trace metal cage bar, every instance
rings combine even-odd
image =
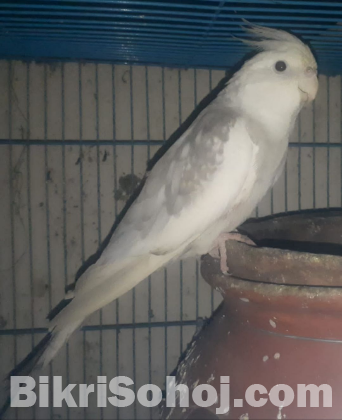
[[[38,2],[32,1],[5,2],[0,4],[0,20],[3,30],[0,40],[0,53],[4,58],[45,59],[65,60],[82,59],[104,62],[165,65],[170,66],[226,69],[232,66],[243,57],[247,50],[235,37],[245,37],[241,25],[245,19],[258,24],[293,30],[311,43],[317,53],[321,71],[327,74],[339,74],[342,64],[341,48],[339,47],[340,31],[339,23],[342,18],[342,6],[337,2],[284,0],[277,2],[266,0],[260,2],[236,0],[182,1],[143,1],[123,0],[102,1],[90,0],[77,4],[69,0],[47,0]]]
[[[7,226],[0,217],[3,249],[8,248],[9,266],[1,267],[5,283],[11,286],[5,295],[10,302],[0,308],[0,323],[7,322],[0,330],[0,339],[6,349],[0,368],[2,373],[17,362],[47,330],[42,315],[54,306],[65,288],[73,279],[76,269],[97,247],[108,227],[121,210],[130,191],[125,195],[121,183],[128,177],[141,177],[146,162],[226,73],[216,70],[121,66],[102,64],[63,63],[56,66],[1,61],[0,82],[1,95],[0,132],[2,188],[8,200]],[[77,379],[85,384],[94,373],[133,376],[137,385],[143,380],[160,384],[176,365],[178,358],[203,318],[210,315],[220,301],[220,297],[201,280],[198,260],[189,260],[169,267],[151,276],[146,282],[87,322],[58,359],[49,368],[49,373],[65,375],[68,381]],[[341,77],[320,76],[321,91],[314,105],[302,113],[290,145],[289,158],[283,176],[258,207],[256,214],[261,215],[304,208],[338,206],[342,203],[341,96]],[[62,415],[66,418],[87,418],[128,417],[120,409],[76,412],[72,409],[58,412],[50,407],[48,416]],[[137,404],[128,415],[137,418],[155,418],[153,410],[144,413]],[[18,183],[14,175],[20,173],[22,189],[26,201],[17,203]],[[46,286],[40,296],[36,291],[42,275]],[[37,238],[39,214],[45,234]],[[20,258],[21,242],[27,244],[24,259]],[[29,296],[20,294],[24,285]],[[23,319],[23,311],[28,311],[28,319]]]

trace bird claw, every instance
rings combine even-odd
[[[226,241],[233,240],[247,244],[251,246],[256,246],[256,244],[249,238],[245,235],[241,234],[238,232],[230,232],[228,233],[221,233],[214,243],[214,247],[209,253],[212,257],[216,259],[220,259],[220,268],[222,273],[226,275],[233,275],[230,271],[227,263],[226,246]]]

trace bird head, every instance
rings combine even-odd
[[[246,29],[255,39],[243,41],[261,51],[245,63],[232,79],[231,84],[241,108],[251,115],[262,121],[279,124],[281,119],[286,123],[293,123],[303,105],[314,100],[318,91],[317,63],[309,47],[303,43],[300,39],[285,31],[262,27],[253,25]]]

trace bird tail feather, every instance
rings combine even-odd
[[[162,256],[149,255],[142,257],[138,257],[131,259],[125,264],[120,263],[120,269],[114,266],[110,269],[110,265],[97,265],[83,274],[86,275],[84,279],[79,279],[80,284],[75,290],[75,296],[66,307],[59,312],[50,322],[49,327],[49,332],[37,346],[32,351],[7,377],[8,382],[11,376],[30,376],[35,370],[45,368],[55,356],[74,331],[80,327],[86,317],[119,297],[134,287],[141,281],[166,263],[172,258],[166,255]],[[8,396],[6,402],[0,410],[0,417],[10,405],[10,400]],[[7,392],[9,396],[9,385]]]

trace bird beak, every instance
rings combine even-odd
[[[316,96],[318,89],[318,81],[317,74],[316,70],[310,67],[308,67],[305,71],[304,75],[299,82],[298,87],[300,91],[301,97],[302,102],[308,103],[314,100]]]

